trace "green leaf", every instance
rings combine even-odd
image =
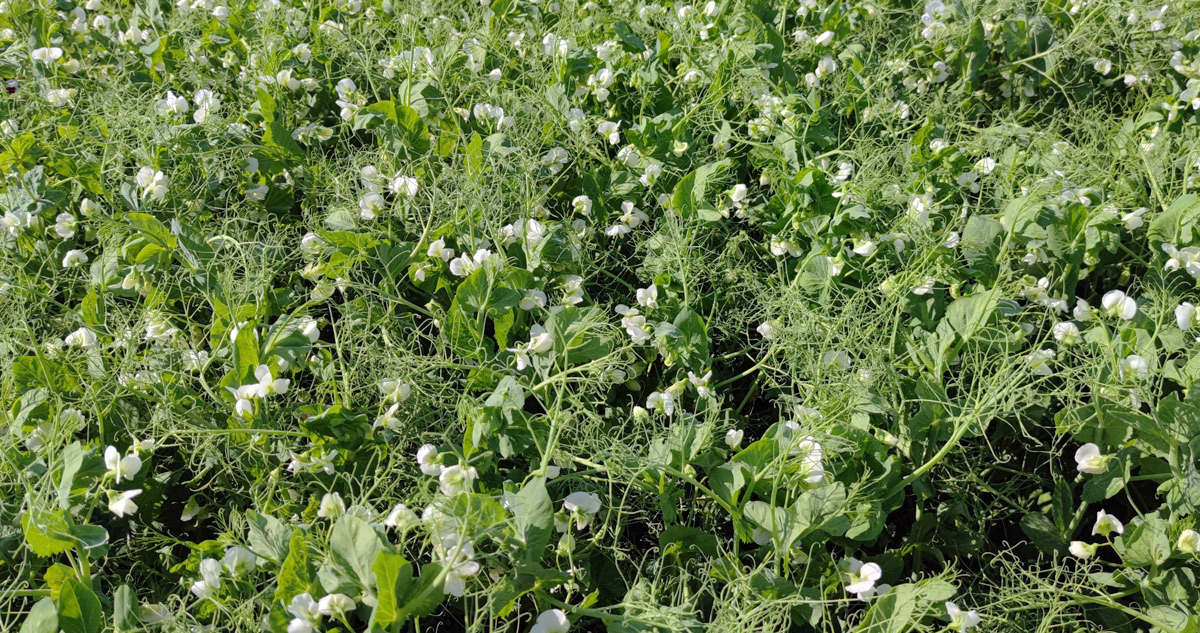
[[[58,620],[63,633],[99,633],[103,624],[103,613],[101,605],[93,590],[72,577],[64,583],[60,593],[58,608]]]
[[[1000,263],[999,258],[1005,232],[1002,224],[993,217],[980,215],[972,215],[964,227],[959,247],[967,264],[981,282],[989,286],[995,283],[998,275]]]
[[[334,561],[346,572],[356,578],[362,587],[371,587],[371,568],[383,547],[381,540],[373,528],[357,516],[346,514],[339,518],[330,534],[330,546]]]
[[[74,547],[75,541],[70,535],[70,526],[62,511],[48,511],[31,509],[22,516],[22,526],[24,530],[26,542],[35,555],[44,557],[56,555],[66,551]]]
[[[59,633],[59,623],[58,614],[53,599],[46,597],[38,601],[31,610],[23,623],[19,633]]]
[[[1052,520],[1042,513],[1036,512],[1024,514],[1020,522],[1021,529],[1030,539],[1034,545],[1044,552],[1051,553],[1064,550],[1066,544],[1059,530]]]
[[[258,342],[256,336],[256,324],[252,320],[240,328],[234,342],[233,356],[234,360],[234,370],[233,374],[239,384],[246,384],[253,380],[255,370],[260,363]]]
[[[306,541],[302,531],[297,529],[292,532],[288,547],[288,553],[280,569],[275,596],[275,600],[283,604],[290,604],[291,599],[295,596],[309,591],[309,587],[312,583],[313,572]]]
[[[1117,550],[1126,566],[1136,568],[1155,566],[1165,563],[1171,554],[1171,545],[1167,535],[1167,525],[1161,518],[1151,516],[1131,526],[1122,536],[1118,537]]]
[[[276,150],[277,158],[285,160],[289,159],[300,159],[304,158],[304,152],[282,124],[274,120],[269,123],[262,139],[262,145],[271,149]]]
[[[554,532],[553,513],[552,503],[545,486],[545,478],[535,477],[525,484],[519,492],[506,494],[509,510],[513,513],[517,528],[517,532],[524,542],[525,546],[523,557],[526,562],[535,563],[540,560]]]
[[[140,626],[140,622],[138,614],[139,607],[132,588],[128,585],[123,585],[118,588],[113,597],[114,625],[117,632],[132,631]]]
[[[673,208],[684,218],[695,217],[699,215],[701,209],[706,207],[705,196],[711,181],[719,177],[733,163],[729,158],[702,166],[685,176],[677,183],[673,193],[672,204]]]
[[[280,520],[270,515],[251,510],[246,513],[248,528],[248,542],[252,551],[257,555],[278,564],[285,560],[289,553],[289,534],[287,526]]]
[[[1197,230],[1197,222],[1200,218],[1200,197],[1195,194],[1184,194],[1178,198],[1164,211],[1156,216],[1149,224],[1147,234],[1151,242],[1156,248],[1164,243],[1172,244],[1177,247],[1192,245],[1200,234]]]
[[[400,623],[400,608],[404,603],[414,583],[413,566],[399,554],[381,550],[372,566],[376,581],[376,605],[372,613],[369,625],[371,631],[388,629],[394,624]]]
[[[646,50],[646,45],[631,29],[627,23],[623,21],[616,21],[613,26],[614,32],[625,48],[627,48],[630,52],[639,53]]]
[[[71,506],[71,499],[72,493],[75,489],[75,477],[83,465],[84,453],[81,443],[77,441],[68,445],[63,452],[63,465],[57,490],[59,501],[59,505],[62,510],[69,510]]]

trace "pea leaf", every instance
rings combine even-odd
[[[52,598],[46,597],[38,601],[30,611],[20,629],[20,633],[59,633],[59,617]]]
[[[103,613],[101,605],[93,590],[74,578],[66,579],[60,592],[58,608],[58,620],[63,633],[100,633],[103,621]]]

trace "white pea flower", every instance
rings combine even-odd
[[[398,195],[402,195],[408,198],[412,198],[417,194],[419,186],[417,180],[412,177],[400,174],[396,174],[388,185],[389,190]]]
[[[541,613],[538,617],[533,627],[531,627],[529,633],[567,633],[570,626],[569,620],[564,612],[558,609],[551,609]]]
[[[64,340],[65,344],[72,347],[80,347],[86,349],[95,346],[97,339],[96,334],[87,327],[82,327],[66,336]]]
[[[226,550],[223,560],[224,567],[232,574],[236,576],[252,571],[255,567],[257,563],[257,556],[249,550],[240,546],[232,546]]]
[[[775,326],[768,321],[763,321],[755,330],[766,340],[772,340],[775,338],[776,334]]]
[[[63,50],[58,47],[43,47],[33,50],[30,55],[33,61],[41,63],[47,66],[52,64],[63,56]]]
[[[1081,339],[1080,331],[1074,323],[1069,321],[1065,321],[1056,324],[1052,329],[1052,333],[1056,341],[1065,345],[1072,345],[1078,343]]]
[[[439,462],[437,448],[431,444],[424,444],[418,450],[416,456],[416,460],[422,472],[428,476],[439,476],[443,470],[443,466]]]
[[[453,249],[447,248],[445,245],[445,241],[442,237],[432,241],[426,251],[426,255],[431,258],[439,258],[447,262],[453,257]]]
[[[637,303],[641,306],[650,309],[658,308],[658,287],[654,284],[652,284],[645,288],[637,289],[636,294]]]
[[[586,529],[590,521],[602,508],[601,500],[596,494],[588,492],[572,492],[563,500],[563,510],[572,515],[575,520],[576,528],[580,530]]]
[[[76,218],[69,213],[60,213],[56,218],[56,223],[53,228],[56,234],[63,239],[68,239],[74,236],[76,232],[77,224]]]
[[[257,397],[264,398],[269,395],[287,393],[290,384],[290,380],[281,378],[273,378],[271,370],[268,365],[262,364],[257,367],[255,371],[255,376],[259,382],[254,386]]]
[[[603,137],[606,137],[608,141],[611,145],[617,145],[620,141],[619,122],[603,121],[597,125],[597,133]]]
[[[962,631],[977,627],[980,623],[981,619],[976,610],[971,610],[964,612],[952,601],[947,601],[945,604],[947,615],[951,621],[949,628]]]
[[[1100,535],[1106,537],[1113,533],[1120,535],[1124,533],[1124,524],[1116,517],[1107,513],[1103,510],[1098,510],[1097,517],[1092,531],[1092,535]]]
[[[355,609],[356,603],[353,598],[345,594],[339,593],[332,593],[322,597],[318,602],[317,610],[321,615],[330,616],[340,616]]]
[[[153,198],[153,200],[160,201],[164,199],[168,191],[168,179],[161,170],[143,166],[139,170],[136,176],[136,183],[141,189],[141,199]]]
[[[1197,554],[1200,550],[1200,533],[1193,529],[1186,529],[1181,532],[1176,543],[1176,549],[1185,554]]]
[[[1069,550],[1072,555],[1084,560],[1093,557],[1097,552],[1098,546],[1095,544],[1089,544],[1082,541],[1072,541],[1069,545]]]
[[[200,89],[194,95],[193,99],[196,106],[196,110],[193,114],[193,120],[198,124],[203,124],[220,108],[221,102],[219,98],[212,90],[206,89]]]
[[[474,576],[480,571],[481,567],[474,559],[474,550],[471,544],[458,542],[457,536],[453,536],[443,541],[441,561],[445,574],[444,589],[445,593],[461,598],[465,592],[465,579]]]
[[[1102,297],[1102,305],[1107,314],[1114,317],[1118,317],[1126,321],[1131,320],[1136,316],[1138,309],[1136,300],[1128,296],[1122,290],[1111,290]]]
[[[66,253],[62,261],[63,268],[72,268],[80,266],[87,263],[89,260],[88,256],[81,250],[73,249]]]
[[[1177,325],[1182,331],[1187,331],[1197,324],[1197,310],[1194,305],[1189,302],[1183,302],[1175,309],[1174,313]]]
[[[132,453],[122,457],[119,451],[116,447],[110,445],[106,449],[104,455],[104,459],[107,471],[114,476],[116,484],[124,480],[130,480],[137,475],[142,466],[142,461],[136,453]]]
[[[412,390],[410,384],[398,379],[385,379],[380,381],[380,389],[381,393],[386,399],[396,403],[406,400],[410,395]]]
[[[452,497],[471,490],[473,481],[477,479],[477,470],[473,467],[464,468],[460,465],[454,465],[442,469],[439,475],[439,489],[444,496]]]
[[[336,518],[342,516],[346,511],[346,506],[339,492],[331,492],[323,495],[318,508],[317,516],[321,518]]]
[[[1149,372],[1149,366],[1145,358],[1139,355],[1131,354],[1120,361],[1119,365],[1122,375],[1128,374],[1138,379],[1146,377]]]
[[[138,508],[133,499],[142,493],[142,489],[133,489],[114,494],[110,492],[108,507],[109,511],[120,518],[137,512]]]
[[[389,513],[385,519],[384,523],[385,527],[406,529],[418,523],[419,519],[416,514],[403,503],[398,503]]]
[[[156,103],[156,112],[161,116],[176,116],[184,114],[189,110],[189,105],[186,98],[179,95],[175,95],[172,91],[168,91],[165,97]]]
[[[740,429],[731,429],[726,433],[725,442],[728,447],[732,449],[736,449],[739,448],[743,440],[744,435],[744,431]]]
[[[1081,472],[1091,474],[1101,474],[1107,471],[1108,467],[1109,456],[1102,455],[1097,445],[1093,443],[1086,443],[1078,448],[1074,457],[1077,464],[1077,469]]]
[[[882,569],[877,563],[865,563],[855,558],[849,558],[849,570],[843,579],[846,591],[859,597],[873,589],[876,583],[882,577]]]
[[[265,201],[269,193],[269,185],[261,184],[249,188],[245,190],[244,195],[247,201],[254,202],[261,202]]]
[[[374,220],[380,213],[386,209],[387,203],[380,193],[370,192],[363,196],[359,201],[360,217],[364,220]]]
[[[592,207],[592,201],[587,195],[581,195],[575,197],[572,201],[572,207],[575,212],[585,216],[590,215]]]

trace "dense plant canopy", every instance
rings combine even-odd
[[[1199,631],[1200,473],[1200,315],[1200,3],[1178,0],[841,0],[672,2],[301,0],[0,1],[0,250],[0,629],[27,633],[425,631],[613,632]]]

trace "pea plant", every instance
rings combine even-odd
[[[0,630],[28,633],[504,631],[542,633],[1073,631],[1200,632],[1200,390],[1200,57],[1200,3],[1183,0],[689,0],[138,0],[4,0],[0,8],[0,523]]]

